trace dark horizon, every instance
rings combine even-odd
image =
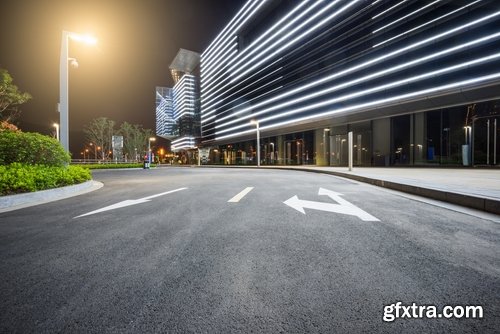
[[[69,56],[78,59],[79,69],[69,69],[69,80],[70,150],[76,159],[84,144],[83,127],[96,117],[106,117],[117,122],[117,126],[125,121],[155,130],[155,86],[173,87],[173,82],[168,68],[180,47],[201,53],[225,26],[243,4],[245,0],[221,0],[199,1],[195,0],[171,1],[154,0],[140,1],[131,0],[81,1],[46,0],[42,1],[28,0],[7,0],[0,3],[0,41],[2,48],[0,55],[0,67],[9,71],[20,90],[31,94],[33,99],[21,107],[21,115],[14,123],[23,130],[51,135],[54,131],[52,124],[60,121],[56,106],[59,101],[59,57],[62,30],[93,34],[98,40],[98,45],[93,47],[70,41]]]

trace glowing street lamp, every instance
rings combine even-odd
[[[68,63],[70,60],[73,67],[78,67],[78,64],[75,58],[68,58],[68,38],[91,45],[95,45],[98,41],[96,39],[88,35],[80,35],[72,32],[62,31],[61,49],[60,58],[60,99],[59,103],[60,121],[60,141],[64,149],[69,153],[69,126],[68,103]]]
[[[256,126],[257,140],[257,166],[260,167],[260,133],[259,122],[255,120],[251,120],[250,123],[251,124]]]

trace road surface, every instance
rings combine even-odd
[[[0,273],[0,332],[27,332],[162,333],[166,332],[249,333],[342,333],[413,332],[494,333],[500,326],[500,224],[496,222],[410,198],[403,194],[332,176],[297,171],[207,168],[160,168],[148,170],[96,171],[93,178],[104,183],[104,187],[91,193],[51,203],[0,214]],[[482,318],[431,317],[417,319],[408,309],[414,302],[416,307],[435,306],[439,314],[445,306],[481,306],[484,313]],[[399,317],[390,320],[398,304]]]

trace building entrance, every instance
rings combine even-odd
[[[331,136],[330,139],[331,156],[330,163],[333,166],[342,166],[347,165],[348,151],[347,134],[336,134],[338,135]]]
[[[289,140],[285,141],[285,164],[290,165],[300,165],[305,163],[306,158],[304,150],[304,139],[295,139],[293,140]]]

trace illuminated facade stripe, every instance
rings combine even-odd
[[[172,151],[176,152],[176,151],[189,149],[196,148],[196,138],[194,137],[188,136],[184,136],[172,141],[171,143],[171,147]]]
[[[464,91],[479,89],[483,85],[500,84],[500,79],[493,69],[500,68],[500,5],[499,1],[477,0],[466,4],[441,0],[419,1],[415,0],[366,2],[349,0],[329,2],[317,7],[317,1],[284,2],[270,0],[266,2],[248,1],[238,18],[207,50],[201,57],[201,112],[202,142],[209,144],[228,139],[246,138],[256,130],[250,123],[251,119],[259,120],[261,131],[270,131],[300,123],[309,128],[323,118],[366,113],[366,120],[377,116],[369,113],[387,104],[407,103],[408,99],[426,98],[426,94],[452,95]],[[290,14],[308,13],[292,27],[288,25],[295,16]]]
[[[391,68],[374,73],[325,89],[314,92],[305,96],[288,101],[257,112],[255,106],[253,112],[246,118],[249,120],[270,112],[302,102],[307,100],[343,89],[379,77],[414,66],[420,63],[426,62],[455,51],[466,48],[479,43],[500,38],[500,32],[492,35],[442,51],[423,57],[414,60]],[[369,91],[373,92],[404,84],[407,84],[413,81],[422,80],[430,76],[436,75],[461,68],[476,65],[488,61],[496,60],[498,54],[477,59],[450,67],[412,77],[376,87],[370,89],[365,91],[360,91],[347,95],[350,98],[360,95],[364,95]],[[239,120],[224,121],[225,126],[235,123]],[[341,101],[340,97],[332,100],[326,103],[333,103]],[[227,120],[228,116],[217,119],[221,121]],[[216,133],[223,133],[229,130],[223,130]],[[318,105],[313,105],[308,108],[312,109]],[[348,99],[344,97],[343,100]]]
[[[175,85],[172,90],[173,92],[173,117],[176,122],[180,118],[189,115],[193,116],[195,112],[195,106],[196,102],[195,100],[197,95],[196,90],[196,77],[192,75],[185,74]]]

